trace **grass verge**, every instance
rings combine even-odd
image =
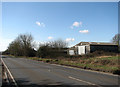
[[[21,57],[24,58],[30,59],[38,61],[42,61],[46,63],[50,63],[63,65],[75,67],[84,69],[88,69],[98,71],[107,72],[120,75],[120,64],[119,66],[120,60],[120,56],[100,56],[102,57],[87,58],[56,58],[58,59],[50,58],[45,58],[31,57]]]
[[[80,58],[76,59],[65,58],[59,59],[45,58],[30,57],[27,58],[30,59],[34,60],[41,61],[48,63],[51,63],[63,65],[76,67],[84,69],[88,69],[98,71],[107,72],[115,74],[119,74],[120,76],[120,66],[118,62],[120,62],[120,57],[116,56],[112,56],[110,57],[105,57],[97,58],[97,57],[95,58],[81,59]]]

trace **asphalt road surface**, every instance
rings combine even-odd
[[[46,85],[52,85],[73,86],[79,86],[83,87],[83,86],[100,87],[110,87],[108,86],[116,87],[120,87],[118,86],[119,82],[118,77],[119,76],[107,74],[95,72],[83,70],[81,69],[73,68],[62,66],[57,65],[53,64],[49,64],[38,61],[30,60],[31,59],[19,58],[14,58],[6,57],[8,58],[3,58],[3,60],[9,69],[18,85],[19,86],[23,86],[23,85],[35,87]]]

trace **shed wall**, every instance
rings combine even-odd
[[[90,45],[86,46],[86,54],[89,53],[90,53],[90,46],[88,46]]]
[[[99,51],[112,52],[118,52],[118,46],[116,45],[90,45],[90,52]]]

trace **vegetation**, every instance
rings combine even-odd
[[[119,44],[120,38],[120,34],[116,34],[112,39],[112,42],[116,44]]]
[[[28,34],[22,34],[18,36],[14,41],[10,43],[7,50],[3,52],[3,54],[16,56],[20,57],[19,56],[27,57],[26,58],[35,60],[40,61],[42,61],[48,63],[53,63],[65,65],[87,69],[90,69],[99,71],[110,72],[116,74],[120,74],[120,70],[118,62],[120,62],[120,58],[117,56],[120,56],[116,53],[100,51],[98,51],[84,55],[75,55],[73,56],[67,55],[67,45],[69,44],[62,40],[61,39],[49,42],[43,43],[45,44],[40,44],[38,50],[34,50],[34,46],[33,41],[34,41],[32,35]],[[114,43],[118,43],[119,45],[119,40],[118,36],[120,35],[115,35],[113,38],[112,42]]]
[[[52,58],[53,56],[55,58],[62,55],[62,56],[67,55],[66,51],[67,53],[67,43],[64,41],[60,39],[58,40],[57,40],[45,43],[44,44],[40,44],[40,46],[38,50],[37,51],[37,57],[45,58],[46,57]]]
[[[23,35],[19,35],[14,41],[10,43],[8,49],[4,52],[2,53],[5,54],[5,53],[10,54],[16,56],[35,56],[35,50],[34,50],[32,42],[33,42],[33,37],[29,34],[21,34]]]
[[[10,43],[7,50],[2,53],[4,54],[18,56],[32,57],[36,57],[35,56],[44,58],[47,57],[53,57],[55,58],[62,55],[65,56],[63,55],[67,55],[67,54],[66,52],[68,51],[65,51],[67,48],[67,43],[64,41],[60,39],[54,41],[43,43],[45,44],[40,44],[39,48],[36,52],[36,50],[34,50],[35,44],[33,44],[33,39],[32,35],[28,34],[20,34],[22,35],[18,35],[18,36],[15,40]]]
[[[120,62],[120,57],[116,56],[98,56],[100,57],[88,58],[83,59],[85,58],[71,58],[73,59],[69,58],[59,58],[55,59],[49,58],[41,58],[33,57],[35,58],[31,57],[27,58],[30,59],[34,59],[32,60],[42,61],[47,63],[51,63],[64,65],[76,67],[80,68],[93,70],[107,72],[116,74],[120,74],[120,65],[117,63]]]
[[[112,39],[112,43],[118,44],[119,48],[119,53],[120,51],[120,34],[119,33],[115,35]]]

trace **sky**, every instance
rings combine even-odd
[[[34,41],[38,42],[36,43],[42,42],[53,41],[59,39],[61,39],[69,43],[69,47],[73,46],[82,41],[89,42],[109,42],[111,41],[113,36],[118,33],[118,3],[116,2],[3,2],[2,5],[2,30],[0,33],[0,38],[1,42],[0,51],[2,51],[6,50],[10,42],[14,40],[19,34],[30,34],[34,37]]]

